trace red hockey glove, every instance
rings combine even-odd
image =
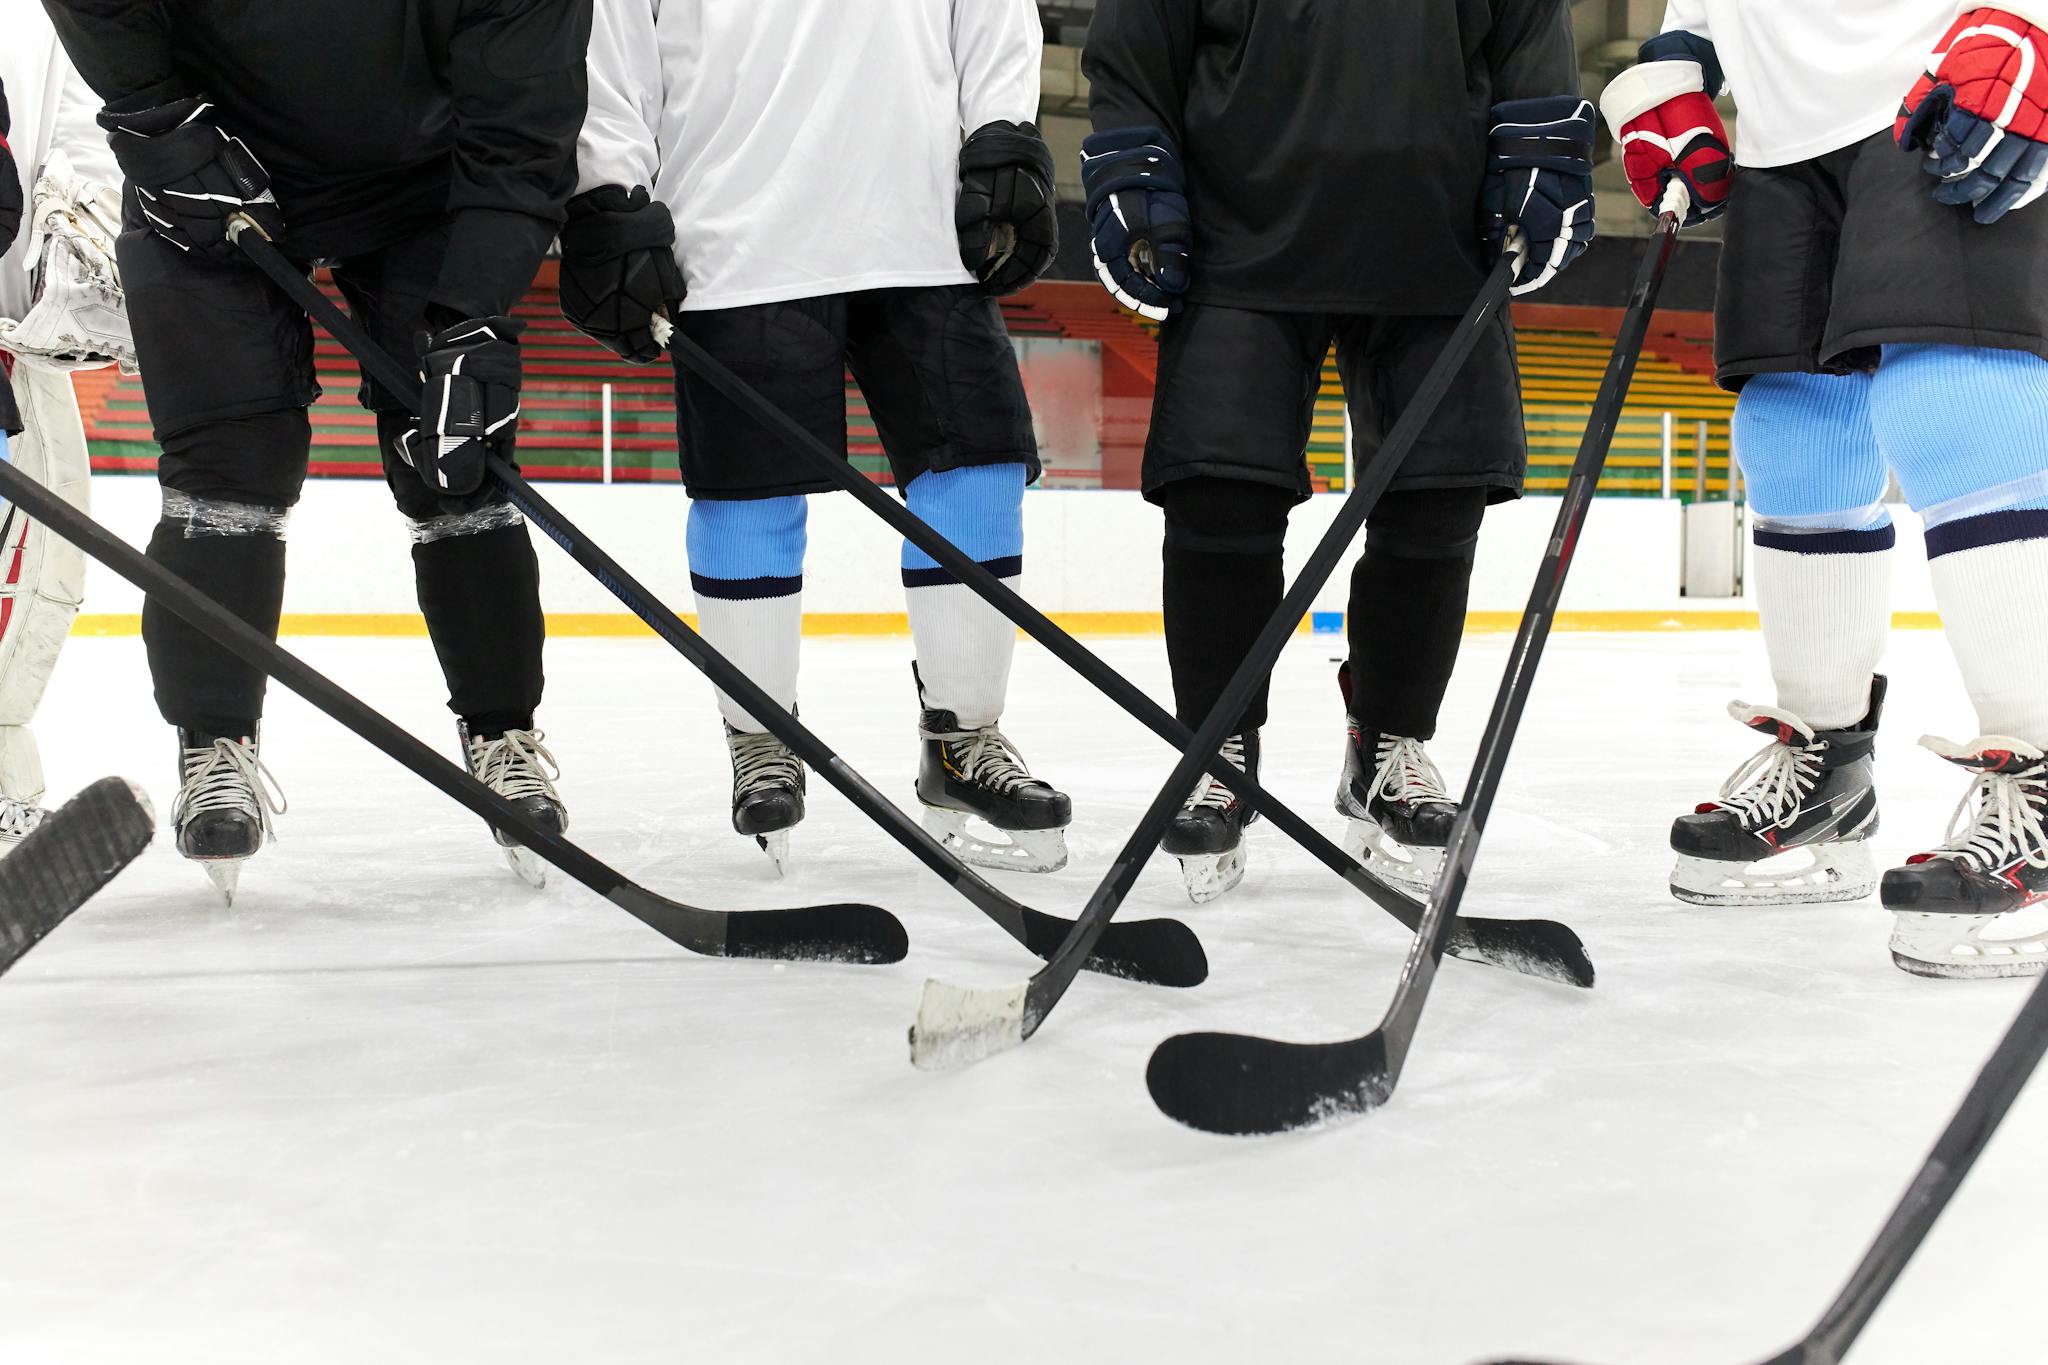
[[[1641,47],[1638,64],[1617,76],[1602,93],[1602,112],[1623,153],[1624,168],[1634,194],[1645,207],[1657,212],[1672,179],[1683,181],[1692,205],[1683,225],[1696,226],[1722,213],[1731,185],[1733,162],[1726,127],[1713,103],[1725,81],[1712,43],[1691,33],[1676,31],[1655,37]]]
[[[1941,180],[1934,197],[1944,204],[1974,206],[1975,220],[1986,225],[2048,192],[2048,54],[2048,30],[2008,10],[1988,7],[1967,11],[1949,31],[1934,54],[1928,71],[1905,98],[1895,130],[1901,148],[1926,151],[1923,169]]]

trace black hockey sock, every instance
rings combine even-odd
[[[207,736],[240,738],[251,735],[263,711],[267,678],[220,647],[209,636],[150,598],[143,607],[142,634],[160,712],[170,724]],[[148,557],[193,585],[271,639],[277,635],[285,578],[285,543],[274,534],[193,533],[192,521],[166,519],[158,523],[148,546]]]
[[[471,534],[453,534],[413,545],[419,602],[450,690],[450,706],[475,736],[494,738],[508,729],[531,729],[543,689],[542,657],[544,624],[538,593],[538,566],[526,525],[520,523]]]
[[[1179,719],[1191,729],[1199,729],[1281,602],[1284,592],[1284,538],[1288,512],[1297,499],[1292,489],[1238,480],[1204,477],[1172,482],[1159,492],[1166,514],[1163,586],[1165,630]],[[1262,680],[1232,733],[1261,727],[1267,719],[1269,687]]]
[[[1423,740],[1432,739],[1461,643],[1479,529],[1489,497],[1487,488],[1404,490],[1385,494],[1370,516],[1366,549],[1354,569],[1347,621],[1352,680],[1351,714],[1368,730]]]

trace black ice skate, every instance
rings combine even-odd
[[[1257,813],[1220,782],[1205,772],[1198,780],[1189,798],[1172,818],[1161,841],[1162,850],[1178,858],[1187,892],[1192,902],[1203,905],[1225,894],[1241,883],[1246,867],[1245,830]],[[1228,738],[1220,751],[1223,758],[1257,781],[1260,761],[1260,736],[1254,729]]]
[[[1868,714],[1852,728],[1816,732],[1790,713],[1734,702],[1729,715],[1773,739],[1723,783],[1720,797],[1675,820],[1670,839],[1677,858],[1670,885],[1675,898],[1697,905],[1775,905],[1851,901],[1865,897],[1876,887],[1877,875],[1868,842],[1879,826],[1873,775],[1874,745],[1887,685],[1883,675],[1873,677]]]
[[[1054,872],[1069,860],[1064,831],[1071,820],[1071,799],[1028,772],[1017,749],[994,724],[971,730],[962,728],[954,712],[925,708],[920,719],[921,757],[915,789],[925,809],[924,827],[962,861],[981,867],[1027,872]],[[967,827],[971,816],[1002,836],[998,842],[979,837]]]
[[[724,728],[733,768],[732,825],[736,832],[753,838],[768,857],[778,876],[787,873],[789,831],[805,817],[806,769],[796,755],[771,733],[739,731],[727,722]]]
[[[234,738],[210,736],[183,729],[179,731],[181,788],[169,816],[180,855],[199,863],[229,905],[234,903],[242,864],[257,854],[273,835],[272,816],[284,814],[289,807],[261,760],[256,736]]]
[[[1459,811],[1421,740],[1372,731],[1349,718],[1344,770],[1335,805],[1349,821],[1343,849],[1384,882],[1426,899],[1433,888]]]
[[[1895,914],[1891,951],[1896,964],[1908,972],[1929,977],[2008,977],[2040,975],[2048,964],[2048,757],[2037,747],[2009,737],[1987,736],[1961,746],[1929,736],[1922,745],[1976,775],[1951,821],[1947,843],[1883,874],[1882,903]]]
[[[506,800],[541,829],[559,836],[568,828],[568,814],[555,785],[561,774],[553,755],[543,745],[541,732],[511,729],[492,739],[470,734],[465,724],[459,726],[466,763],[473,776]],[[493,834],[514,873],[535,889],[546,886],[548,863],[506,834],[494,829]]]

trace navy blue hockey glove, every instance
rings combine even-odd
[[[211,104],[203,97],[193,97],[139,111],[103,110],[97,120],[109,133],[109,144],[150,228],[175,247],[227,263],[246,263],[242,252],[226,238],[227,218],[245,212],[274,240],[283,237],[283,221],[265,169],[245,145],[216,126],[210,118]]]
[[[646,187],[626,188],[614,185],[595,188],[571,199],[566,206],[567,220],[561,234],[560,305],[564,317],[578,330],[631,363],[648,365],[663,356],[654,320],[669,318],[687,297],[687,288],[675,255],[675,226],[668,206],[652,199]]]
[[[1169,135],[1154,126],[1096,132],[1083,143],[1083,179],[1092,228],[1095,269],[1103,284],[1124,306],[1154,320],[1163,320],[1176,308],[1191,282],[1192,227],[1184,169]]]
[[[1595,236],[1592,153],[1597,127],[1594,105],[1573,95],[1503,102],[1493,108],[1484,199],[1485,237],[1496,252],[1514,250],[1520,253],[1512,293],[1519,295],[1539,290],[1586,250]]]
[[[962,146],[959,160],[960,184],[956,208],[956,230],[963,264],[989,294],[1001,297],[1019,291],[1039,278],[1058,254],[1054,159],[1035,125],[996,121],[977,129]]]
[[[420,337],[422,389],[421,426],[400,436],[397,451],[435,493],[461,499],[475,493],[484,483],[488,455],[512,461],[516,436],[522,368],[519,338],[526,324],[500,315],[466,321]]]

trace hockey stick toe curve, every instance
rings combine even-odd
[[[1454,956],[1585,989],[1593,988],[1597,973],[1581,939],[1569,926],[1550,920],[1492,920],[1461,917],[1446,951]]]
[[[1206,953],[1196,934],[1179,920],[1160,919],[1109,923],[1084,964],[1087,970],[1146,984],[1182,988],[1198,986],[1208,978]],[[1073,928],[1072,922],[1034,910],[1027,910],[1024,921],[1027,948],[1039,957],[1050,961]]]
[[[885,966],[904,960],[910,943],[904,926],[888,910],[865,904],[847,903],[768,911],[728,912],[725,955]]]

